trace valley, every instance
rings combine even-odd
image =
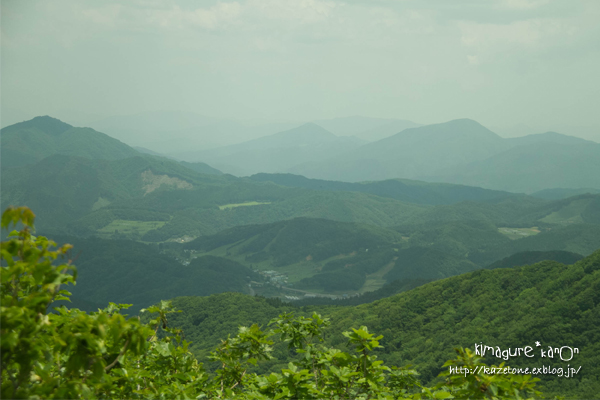
[[[275,306],[268,315],[284,310],[320,310],[335,319],[339,331],[352,321],[363,320],[391,339],[391,345],[381,356],[395,365],[410,359],[420,366],[425,382],[432,382],[440,371],[438,365],[449,354],[419,338],[438,336],[416,315],[432,313],[427,319],[465,326],[464,337],[473,337],[463,318],[471,318],[477,326],[485,321],[469,313],[473,305],[456,306],[455,302],[476,302],[497,311],[502,299],[484,294],[460,295],[450,307],[446,295],[435,304],[433,292],[458,293],[473,277],[503,276],[499,280],[509,282],[500,289],[481,282],[492,291],[510,290],[516,302],[542,277],[514,279],[509,271],[536,271],[546,265],[560,275],[567,265],[595,265],[600,241],[600,194],[563,189],[532,195],[466,185],[400,178],[351,182],[317,179],[289,173],[259,173],[245,178],[226,174],[206,164],[184,162],[138,151],[103,134],[86,131],[81,134],[94,136],[93,152],[84,141],[78,147],[60,147],[63,135],[71,135],[79,129],[46,116],[2,130],[2,151],[11,151],[18,141],[23,157],[3,156],[2,204],[24,204],[35,210],[37,232],[75,246],[79,284],[72,289],[72,306],[92,312],[109,301],[132,304],[132,313],[172,297],[187,317],[173,320],[194,339],[193,353],[202,358],[214,343],[211,335],[231,334],[234,325],[245,322],[240,314],[231,315],[232,325],[206,337],[196,336],[211,319],[189,327],[185,321],[196,313],[186,308],[197,301],[245,303],[256,300],[258,308]],[[21,138],[30,135],[50,143],[43,151],[26,148]],[[468,141],[483,128],[469,121],[451,123],[455,130],[466,124]],[[294,137],[293,130],[264,139],[265,143],[276,139],[285,144]],[[247,319],[264,322],[264,314],[248,309]],[[394,328],[396,317],[384,309],[396,310],[407,319]],[[326,132],[309,124],[300,131],[316,130],[313,141]],[[416,134],[408,132],[392,140],[418,140]],[[505,329],[491,324],[483,338]],[[491,143],[503,143],[487,130],[484,138]],[[443,126],[425,127],[435,137]],[[560,392],[559,388],[546,381],[548,390]],[[253,146],[245,145],[236,147],[250,152]],[[552,140],[570,141],[556,134]],[[255,148],[269,148],[259,140]],[[272,361],[267,368],[276,368],[279,361]],[[239,157],[232,147],[233,159]]]

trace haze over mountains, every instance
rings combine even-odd
[[[192,149],[208,149],[238,143],[253,138],[257,138],[297,126],[292,123],[246,123],[234,120],[215,118],[188,112],[159,112],[109,117],[89,123],[93,128],[106,133],[132,146],[141,146],[153,151],[163,153],[177,153]]]
[[[463,184],[497,190],[532,193],[540,190],[562,188],[572,189],[587,188],[600,188],[600,144],[590,141],[554,132],[530,135],[524,137],[504,139],[475,121],[463,119],[433,125],[410,127],[390,135],[391,129],[418,125],[407,121],[384,122],[355,117],[351,118],[319,121],[250,141],[205,151],[179,153],[175,156],[191,161],[203,161],[227,173],[244,176],[260,173],[290,173],[316,179],[351,182],[372,181],[391,179],[412,179]],[[337,136],[322,127],[327,126],[338,132],[366,137],[369,129],[380,130],[370,138],[389,135],[375,142],[366,143],[355,136]]]
[[[241,121],[230,119],[216,118],[188,112],[160,112],[108,117],[88,122],[91,127],[133,146],[141,146],[156,152],[173,154],[182,159],[188,159],[190,150],[200,151],[232,145],[289,130],[302,125],[302,123],[286,122]],[[406,128],[420,125],[411,121],[387,118],[372,118],[356,116],[312,121],[337,136],[355,136],[365,141],[374,141],[394,134]]]
[[[391,179],[406,179],[461,184],[503,191],[532,193],[552,189],[568,189],[573,193],[584,193],[600,189],[600,144],[590,141],[554,132],[550,132],[506,139],[500,137],[475,121],[464,119],[433,125],[411,127],[374,142],[368,142],[358,137],[372,137],[366,134],[378,130],[379,135],[388,135],[390,129],[418,125],[409,121],[353,117],[348,117],[309,123],[248,141],[206,150],[194,150],[194,143],[187,143],[187,151],[174,154],[175,158],[187,160],[182,165],[203,173],[228,173],[243,177],[259,173],[290,173],[316,179],[348,182],[379,181]],[[74,154],[109,160],[139,155],[138,151],[106,135],[106,140],[99,140],[103,135],[89,128],[77,128],[49,117],[39,117],[3,129],[3,163],[5,167],[30,164],[50,154]],[[188,114],[169,115],[178,127],[215,121]],[[116,121],[107,121],[134,135],[136,131],[126,128],[140,119],[131,117]],[[156,155],[168,153],[168,146],[161,153],[141,146],[139,152]],[[82,141],[89,141],[90,147],[81,153]],[[150,128],[151,120],[144,123],[139,131]],[[335,134],[317,123],[329,127]]]
[[[600,189],[599,143],[553,132],[503,139],[473,120],[456,120],[440,124],[421,126],[410,121],[359,117],[352,117],[321,120],[282,130],[287,124],[257,125],[253,126],[189,113],[159,113],[106,119],[98,122],[95,126],[104,127],[119,139],[145,145],[139,151],[156,155],[165,154],[194,163],[200,172],[211,173],[225,172],[244,177],[258,173],[291,173],[311,178],[351,182],[397,179],[413,179],[435,182],[456,183],[505,191],[530,193],[550,189]],[[74,136],[71,125],[59,121],[49,137],[43,137],[28,121],[5,128],[2,133],[8,138],[15,129],[29,129],[28,133],[4,145],[5,165],[25,165],[51,153],[72,154],[79,140],[90,140],[92,130]],[[91,147],[90,154],[112,150],[105,160],[133,155],[133,149],[120,147],[115,140],[101,144],[108,147],[103,151],[98,145]],[[241,138],[255,135],[255,139],[243,142]],[[28,148],[29,154],[24,154],[20,148]]]
[[[354,136],[367,141],[374,141],[379,140],[397,133],[405,129],[420,126],[422,125],[412,121],[397,119],[370,118],[358,116],[328,119],[317,120],[313,122],[338,136]]]
[[[299,164],[317,162],[332,156],[343,154],[350,150],[355,149],[367,142],[356,137],[348,136],[338,137],[320,126],[313,123],[307,123],[298,127],[271,135],[238,144],[199,152],[176,153],[177,157],[188,160],[202,160],[225,172],[241,176],[262,172],[276,172],[285,171]]]
[[[313,178],[355,182],[367,180],[377,180],[399,178],[416,179],[438,182],[458,183],[494,189],[528,193],[550,188],[600,187],[600,145],[594,142],[555,133],[532,135],[521,138],[504,139],[472,120],[454,120],[446,123],[408,129],[390,137],[363,146],[345,154],[317,163],[302,165],[292,168],[290,172]]]
[[[474,121],[468,120],[456,120],[445,123],[407,129],[394,135],[376,142],[367,144],[346,154],[315,164],[305,164],[293,168],[291,172],[310,177],[324,179],[348,181],[359,181],[401,178],[413,179],[429,175],[452,166],[485,159],[497,152],[508,148],[501,138]]]
[[[581,144],[576,142],[571,144],[563,144],[551,141],[539,141],[538,143],[510,148],[485,160],[477,161],[449,170],[445,173],[421,178],[433,181],[441,181],[464,184],[517,192],[525,192],[529,193],[552,188],[576,188],[589,187],[596,188],[600,187],[600,144],[592,142]]]

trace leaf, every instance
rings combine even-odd
[[[158,342],[155,347],[157,351],[160,355],[165,356],[165,357],[171,355],[169,347],[169,343],[163,342]]]

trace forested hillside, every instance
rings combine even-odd
[[[548,142],[537,143],[517,146],[483,160],[473,162],[442,174],[433,175],[427,180],[450,182],[484,187],[492,189],[531,193],[550,188],[600,188],[600,144],[594,142],[571,144]]]
[[[156,245],[146,245],[141,243],[125,240],[80,239],[72,237],[56,237],[60,242],[75,245],[72,257],[76,259],[78,270],[78,284],[72,288],[74,306],[89,311],[95,311],[106,306],[109,301],[132,305],[131,311],[134,313],[163,299],[185,295],[192,296],[205,296],[216,293],[227,292],[235,292],[249,293],[248,284],[251,280],[261,282],[263,278],[248,268],[233,261],[218,257],[208,256],[198,258],[186,264],[170,255],[162,254]]]
[[[551,261],[547,261],[528,266],[477,271],[423,285],[414,289],[375,302],[354,307],[336,307],[322,308],[307,306],[297,311],[309,315],[315,308],[333,320],[327,342],[339,346],[345,343],[344,338],[334,333],[353,326],[366,325],[371,329],[384,335],[379,356],[387,362],[400,365],[412,364],[420,371],[422,379],[426,382],[433,380],[441,370],[440,361],[450,356],[455,346],[466,346],[472,348],[479,343],[504,349],[535,345],[532,340],[541,341],[542,348],[568,346],[580,348],[580,353],[567,363],[583,371],[571,379],[558,379],[553,375],[542,376],[542,385],[548,393],[567,395],[571,398],[594,398],[600,389],[599,383],[595,377],[599,376],[600,312],[600,251],[570,266]],[[273,316],[288,310],[290,306],[240,295],[222,294],[204,298],[177,298],[173,303],[185,311],[173,317],[173,323],[183,328],[193,340],[193,350],[201,355],[216,342],[216,338],[235,330],[235,319],[239,315],[241,324],[251,320],[263,325]],[[538,348],[534,359],[510,358],[510,366],[567,366],[558,358],[540,358]],[[501,361],[489,355],[485,359],[489,363]]]
[[[90,128],[77,128],[49,116],[39,117],[4,128],[0,131],[2,168],[7,168],[33,164],[50,155],[59,154],[76,156],[94,159],[116,160],[138,155],[137,151],[123,143],[102,133],[95,131]]]
[[[496,221],[489,219],[493,214],[483,211],[478,215],[462,205],[450,206],[444,214],[439,210],[427,210],[419,215],[425,222],[403,225],[385,229],[372,226],[342,223],[324,220],[295,219],[279,223],[235,227],[214,235],[203,236],[183,246],[185,257],[193,257],[204,254],[226,257],[261,271],[270,270],[282,278],[276,285],[284,285],[277,291],[270,290],[269,295],[298,295],[297,289],[335,295],[362,293],[375,290],[395,280],[424,280],[439,279],[486,267],[515,253],[537,251],[540,258],[528,260],[533,262],[549,259],[571,262],[572,258],[562,258],[552,251],[569,252],[575,256],[590,254],[600,246],[600,224],[544,223],[535,220],[536,216],[514,208],[507,204],[486,206],[488,212],[493,206],[497,211]],[[576,198],[562,204],[558,209],[560,214],[580,200]],[[513,219],[511,227],[503,227],[507,222],[506,216]],[[532,220],[525,223],[520,215],[525,215]],[[558,208],[554,207],[543,211],[544,214]],[[453,219],[451,211],[457,211]],[[438,214],[444,218],[437,220]]]
[[[223,182],[228,178],[211,178],[211,176],[198,174],[170,160],[143,155],[117,160],[94,160],[80,157],[63,155],[52,155],[31,166],[9,169],[3,173],[3,183],[2,200],[3,204],[26,204],[35,209],[41,220],[41,227],[57,227],[64,223],[73,221],[80,217],[90,214],[111,204],[134,198],[142,198],[162,187],[174,189],[187,190],[193,187],[194,182]]]
[[[394,231],[377,227],[318,219],[298,218],[291,220],[268,224],[244,226],[223,231],[216,235],[199,238],[185,245],[184,249],[210,251],[226,245],[229,254],[240,254],[250,259],[254,258],[258,261],[271,259],[274,268],[307,260],[322,261],[341,254],[348,254],[356,251],[398,245],[402,240],[401,235]]]
[[[562,199],[579,195],[584,194],[596,194],[600,193],[600,189],[586,188],[570,189],[559,188],[555,189],[546,189],[533,193],[532,196],[548,200],[555,200]]]
[[[526,251],[524,252],[520,252],[504,258],[488,266],[489,269],[502,268],[509,268],[537,263],[546,260],[551,260],[559,262],[566,265],[570,265],[584,258],[580,255],[575,253],[564,251]]]
[[[330,181],[315,179],[309,179],[299,175],[287,174],[272,174],[260,173],[250,177],[251,179],[262,182],[272,182],[282,186],[297,187],[316,190],[333,191],[352,191],[368,193],[383,197],[393,198],[404,202],[435,205],[456,203],[467,200],[488,202],[493,203],[511,197],[518,197],[519,195],[513,193],[482,189],[478,187],[424,182],[404,179],[398,179],[370,182],[351,183],[351,182]]]

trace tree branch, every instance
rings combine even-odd
[[[232,386],[231,387],[230,389],[232,389],[236,387],[239,383],[241,383],[242,380],[244,375],[245,375],[246,371],[245,369],[244,371],[237,382]]]
[[[119,354],[112,363],[105,367],[105,371],[108,372],[117,362],[120,357],[124,355],[125,352],[130,341],[128,338],[123,348]]]

